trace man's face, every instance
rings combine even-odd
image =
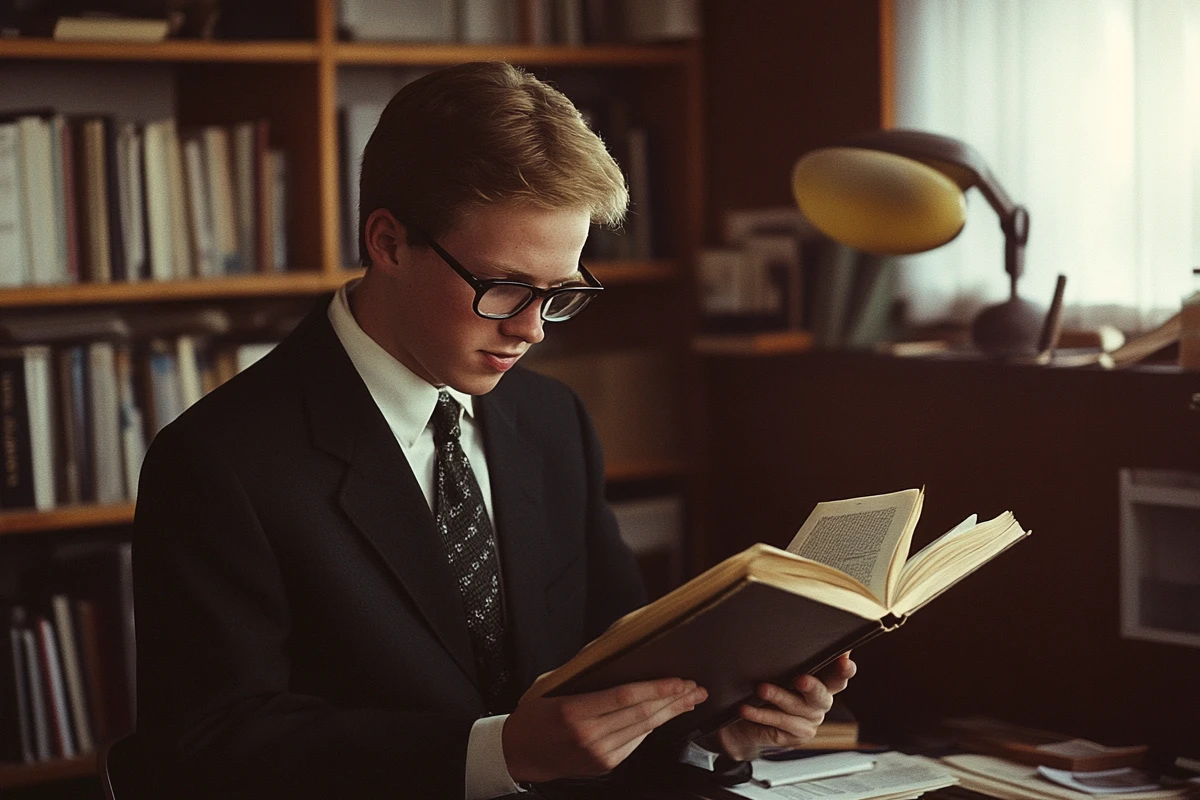
[[[386,273],[395,314],[387,334],[392,341],[381,344],[419,376],[436,386],[446,385],[473,395],[488,393],[529,348],[544,338],[540,301],[535,301],[514,317],[503,320],[484,319],[473,313],[474,290],[428,246],[409,245],[401,239],[397,244],[397,264]],[[544,288],[578,280],[578,261],[590,227],[589,215],[583,211],[544,210],[520,206],[492,206],[470,212],[452,229],[438,238],[438,243],[479,279],[512,279]]]

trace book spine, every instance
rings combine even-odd
[[[272,264],[271,217],[270,211],[271,195],[271,176],[268,168],[267,155],[269,144],[270,124],[268,119],[262,119],[256,122],[254,148],[254,173],[256,200],[255,217],[256,268],[260,272],[269,272]]]
[[[50,354],[49,347],[26,347],[24,356],[26,395],[28,413],[31,457],[33,475],[34,505],[38,510],[48,510],[56,506],[56,483],[54,458],[56,426],[52,414],[52,389]]]
[[[31,714],[33,726],[36,761],[49,761],[53,757],[47,708],[39,649],[32,630],[28,627],[22,627],[21,633],[26,665],[25,673],[28,679]]]
[[[86,243],[86,277],[90,282],[105,283],[112,281],[112,265],[109,239],[110,230],[106,175],[105,123],[102,119],[94,118],[83,121],[80,140],[81,170],[80,204]]]
[[[195,276],[198,268],[193,257],[193,246],[191,235],[193,229],[195,212],[188,207],[188,187],[184,165],[182,146],[174,120],[168,119],[163,122],[167,161],[170,208],[172,260],[172,275],[177,279],[185,279]]]
[[[63,194],[63,208],[62,227],[64,233],[66,278],[69,283],[79,283],[82,274],[81,269],[77,165],[76,128],[60,117],[61,123],[60,151]]]
[[[183,160],[186,177],[189,217],[191,225],[192,257],[198,277],[213,277],[219,274],[211,208],[211,201],[203,149],[199,140],[190,137],[182,142]]]
[[[232,132],[235,203],[237,226],[238,272],[253,272],[257,260],[256,227],[257,209],[255,163],[256,157],[256,123],[239,123]]]
[[[109,116],[102,118],[104,157],[104,192],[107,211],[109,258],[111,277],[114,281],[124,281],[127,277],[127,269],[124,216],[121,207],[124,180],[119,132],[114,120]]]
[[[70,600],[66,595],[56,594],[51,599],[55,625],[59,635],[61,658],[72,723],[80,753],[94,750],[94,745],[85,697],[81,661],[76,644],[77,640],[75,628],[72,618]]]
[[[107,694],[105,690],[104,661],[99,617],[95,604],[89,599],[76,600],[76,615],[78,622],[80,647],[93,728],[94,741],[104,742],[110,739],[110,725]]]
[[[29,279],[24,227],[25,219],[18,126],[14,123],[0,124],[0,286],[20,286],[28,283]]]
[[[52,284],[60,282],[57,226],[58,219],[55,213],[54,193],[55,177],[53,173],[52,145],[49,122],[38,117],[29,116],[19,118],[17,123],[21,141],[26,240],[28,244],[27,254],[30,262],[30,279],[33,284]]]
[[[92,430],[94,438],[94,474],[96,482],[97,503],[117,503],[126,499],[124,484],[118,399],[116,381],[114,349],[110,342],[92,342],[88,347],[92,417]]]
[[[44,686],[48,687],[49,715],[54,742],[54,751],[56,755],[67,758],[73,758],[76,754],[75,742],[70,723],[70,718],[63,676],[63,669],[54,628],[46,618],[39,616],[36,620],[40,653],[42,660]]]
[[[25,613],[23,608],[17,607],[10,611],[11,623],[9,629],[9,635],[14,683],[12,689],[15,695],[20,757],[24,763],[32,763],[36,760],[32,713],[30,705],[29,684],[27,675],[28,667],[25,656],[21,628]]]
[[[23,355],[19,351],[0,356],[0,443],[3,447],[3,480],[0,484],[0,508],[7,509],[35,507],[34,473],[27,392],[25,384],[26,379]]]
[[[170,280],[173,276],[173,252],[168,150],[166,140],[166,130],[163,123],[147,123],[144,129],[144,168],[149,262],[149,277],[155,280]]]

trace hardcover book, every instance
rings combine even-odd
[[[901,625],[908,616],[1028,534],[1009,511],[979,524],[974,514],[911,557],[909,551],[925,493],[913,490],[818,504],[786,550],[759,543],[734,555],[657,601],[623,617],[564,665],[538,678],[525,697],[555,696],[593,691],[635,681],[671,677],[690,678],[708,690],[708,701],[664,725],[666,737],[680,741],[708,733],[735,719],[739,703],[755,702],[755,686],[762,681],[784,684],[798,676],[814,672],[843,653]]]

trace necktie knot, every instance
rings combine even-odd
[[[444,388],[439,393],[433,416],[435,443],[439,446],[448,441],[457,441],[460,435],[460,415],[461,407],[458,403]]]

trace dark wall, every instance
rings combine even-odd
[[[1033,535],[913,616],[899,631],[872,642],[855,655],[861,669],[846,696],[869,730],[884,736],[910,729],[921,717],[980,712],[1018,723],[1087,736],[1109,744],[1156,742],[1177,753],[1199,753],[1200,648],[1126,640],[1119,633],[1118,468],[1137,466],[1200,471],[1200,414],[1187,409],[1192,393],[1200,390],[1200,372],[1114,372],[1016,367],[973,362],[915,361],[831,353],[750,359],[712,358],[705,365],[712,470],[704,493],[710,505],[710,564],[759,540],[785,547],[816,502],[926,486],[926,500],[914,550],[975,511],[984,519],[1009,509]]]
[[[790,171],[797,158],[805,152],[880,125],[880,69],[879,0],[709,0],[705,4],[705,47],[708,192],[711,236],[715,236],[721,213],[728,209],[791,204]]]

